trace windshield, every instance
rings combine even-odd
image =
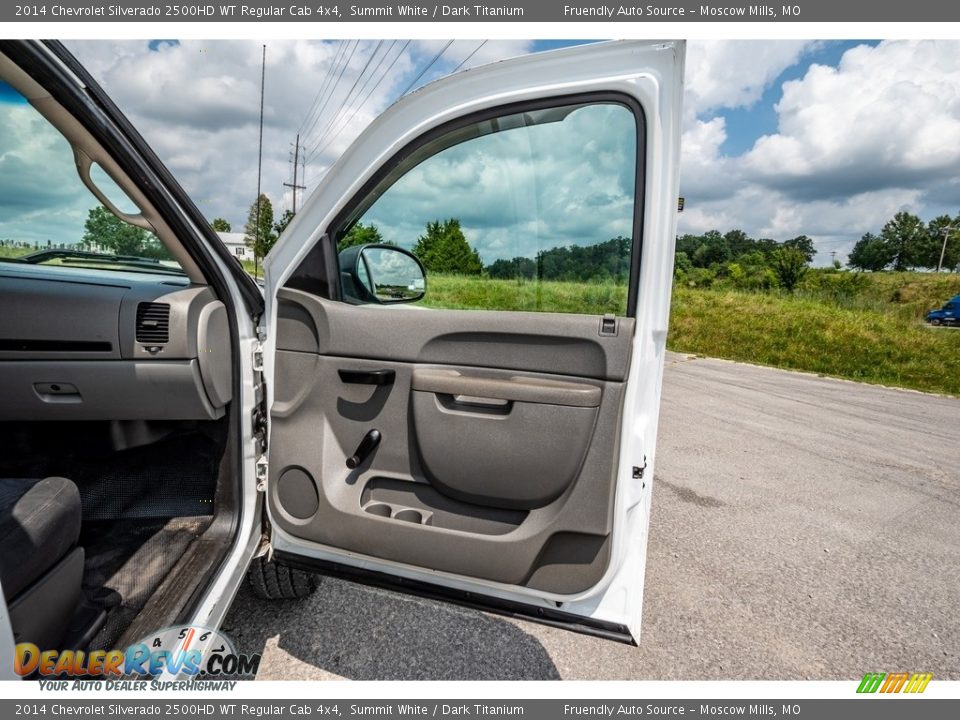
[[[75,266],[98,270],[168,274],[184,274],[180,266],[152,232],[125,222],[106,209],[87,188],[79,177],[70,143],[15,88],[0,79],[0,261],[22,263]],[[91,176],[108,199],[124,212],[138,213],[133,203],[102,169],[95,166]]]

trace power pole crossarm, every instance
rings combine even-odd
[[[292,188],[293,193],[292,206],[292,210],[295,216],[297,205],[297,189],[305,190],[305,186],[297,184],[297,176],[299,160],[300,134],[298,133],[296,137],[294,159],[294,163],[293,183],[283,183],[284,186]]]

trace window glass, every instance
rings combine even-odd
[[[79,266],[95,270],[182,274],[181,268],[153,233],[122,221],[104,208],[81,181],[76,168],[72,149],[66,139],[10,85],[0,80],[0,261]],[[100,167],[91,168],[91,177],[120,210],[135,213],[136,207]]]
[[[631,110],[612,101],[533,110],[483,121],[451,131],[419,148],[379,184],[338,234],[338,251],[362,243],[391,243],[414,252],[427,269],[427,291],[421,305],[447,308],[625,314],[631,261],[637,153],[637,123]]]

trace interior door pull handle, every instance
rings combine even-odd
[[[369,430],[361,441],[354,454],[346,459],[346,467],[353,470],[362,464],[379,444],[381,439],[381,433],[376,429]]]
[[[366,370],[358,370],[338,369],[339,378],[345,383],[362,384],[380,386],[390,385],[394,383],[396,374],[394,370],[390,369]]]

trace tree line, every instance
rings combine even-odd
[[[899,212],[884,225],[879,234],[869,232],[863,235],[849,254],[848,265],[853,269],[867,271],[922,269],[935,270],[941,268],[960,272],[960,215],[954,218],[944,214],[925,223],[917,216],[908,212]]]
[[[499,259],[488,265],[484,265],[478,251],[468,242],[458,218],[428,221],[422,234],[418,236],[412,250],[429,272],[448,274],[483,275],[493,279],[531,279],[575,281],[605,281],[626,282],[630,271],[629,260],[632,241],[628,238],[619,237],[590,246],[561,246],[538,252],[534,257],[520,256],[510,259]],[[338,251],[354,245],[385,242],[376,225],[355,223],[338,243]]]
[[[743,230],[736,229],[723,233],[713,229],[701,235],[683,234],[676,239],[675,280],[693,286],[710,286],[719,281],[740,289],[764,290],[778,288],[792,292],[803,279],[816,253],[813,240],[804,234],[781,242],[768,238],[751,239]]]
[[[559,246],[538,252],[534,257],[518,256],[484,265],[476,249],[469,244],[458,218],[430,221],[412,249],[429,272],[484,275],[496,279],[527,279],[625,282],[630,273],[629,260],[632,241],[622,236],[591,245]],[[777,287],[792,291],[803,278],[816,253],[813,239],[803,234],[780,242],[771,238],[752,238],[739,228],[723,233],[713,229],[702,234],[686,234],[676,237],[675,273],[678,280],[706,286],[719,279],[747,289],[767,289]],[[869,271],[943,268],[960,272],[960,216],[941,215],[925,223],[916,215],[900,211],[877,234],[866,232],[850,252],[847,264],[852,270]],[[259,258],[266,255],[294,216],[289,209],[275,222],[271,202],[265,194],[251,205],[244,230],[245,240]],[[338,243],[339,250],[354,244],[385,242],[378,228],[371,224],[356,223]],[[211,222],[215,230],[230,231],[230,224],[220,217]]]

